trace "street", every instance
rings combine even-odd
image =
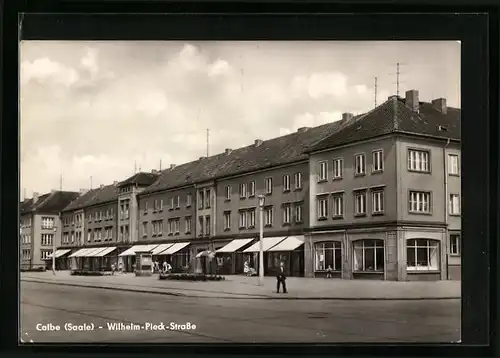
[[[183,297],[68,286],[29,282],[21,282],[21,332],[24,342],[43,343],[51,342],[94,343],[238,343],[265,342],[270,343],[341,342],[454,342],[460,340],[460,299],[406,301],[364,300],[360,301],[338,300],[306,300],[231,299]],[[128,329],[110,330],[111,325],[117,328],[121,323],[125,325],[136,324]],[[77,331],[85,325],[87,331]]]

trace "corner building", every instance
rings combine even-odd
[[[417,90],[406,91],[406,98],[393,96],[370,112],[355,118],[354,122],[310,149],[310,213],[311,223],[306,241],[306,276],[323,276],[330,266],[337,276],[347,279],[358,278],[393,280],[435,280],[459,278],[460,262],[460,109],[446,107],[446,100],[441,98],[428,103],[419,101]]]

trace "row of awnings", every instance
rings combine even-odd
[[[135,245],[117,256],[135,256],[137,252],[151,252],[152,255],[172,255],[190,245],[190,242],[182,243],[157,244],[143,245]],[[283,237],[267,237],[263,239],[263,252],[283,252],[292,251],[304,244],[304,236],[285,236]],[[68,257],[103,257],[115,251],[118,247],[100,247],[98,248],[84,248],[73,253]],[[251,242],[253,238],[247,239],[236,239],[216,251],[216,253],[234,253]],[[245,253],[256,253],[260,251],[260,242],[258,241],[241,252]],[[61,257],[72,250],[62,249],[55,251],[55,258]],[[51,254],[46,258],[52,258]]]
[[[304,236],[287,236],[283,237],[267,237],[263,239],[263,251],[266,252],[279,252],[277,251],[283,252],[292,251],[298,248],[304,244]],[[254,239],[235,239],[225,246],[220,249],[215,252],[217,253],[232,253],[251,242]],[[241,252],[245,253],[256,253],[260,251],[260,241],[258,241],[246,249]]]

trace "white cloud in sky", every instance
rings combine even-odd
[[[58,187],[61,172],[64,180],[64,189],[73,190],[88,187],[92,175],[94,187],[124,179],[134,173],[134,162],[143,170],[165,168],[172,163],[179,164],[196,159],[206,154],[206,129],[210,128],[210,154],[220,153],[226,148],[237,148],[251,144],[256,138],[267,139],[290,133],[301,127],[312,127],[341,119],[341,112],[361,113],[372,109],[374,98],[373,77],[380,73],[390,73],[393,62],[404,61],[413,64],[422,71],[405,75],[405,84],[420,91],[422,100],[431,100],[431,96],[448,98],[450,105],[458,103],[459,90],[460,46],[456,42],[386,43],[370,46],[357,42],[350,45],[324,42],[297,43],[261,42],[235,43],[213,42],[37,42],[23,41],[21,45],[21,185],[30,195],[32,191],[45,192]],[[380,78],[377,100],[380,105],[394,91],[393,78]],[[336,56],[340,45],[343,56]],[[435,56],[437,49],[441,55]]]

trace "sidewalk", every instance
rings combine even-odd
[[[204,282],[188,282],[168,280],[159,280],[156,274],[150,277],[137,277],[132,274],[119,274],[112,276],[71,276],[69,271],[58,271],[55,277],[51,271],[45,272],[31,272],[21,273],[21,281],[37,282],[119,290],[201,298],[260,299],[332,299],[355,300],[409,300],[432,299],[459,299],[461,295],[461,281],[400,282],[386,281],[328,279],[288,277],[286,282],[289,294],[276,294],[276,279],[272,277],[265,277],[263,286],[258,286],[258,277],[232,276],[226,276],[226,281]]]

